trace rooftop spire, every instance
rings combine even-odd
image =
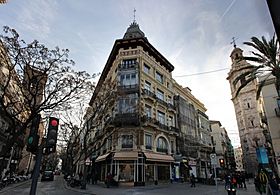
[[[133,23],[136,23],[135,16],[136,11],[135,7],[133,11],[134,13],[134,18]]]
[[[236,39],[235,37],[232,37],[232,42],[229,44],[233,44],[234,48],[236,48],[236,41],[235,43]]]
[[[123,38],[123,39],[127,39],[136,38],[145,37],[145,34],[140,30],[139,26],[136,21],[135,16],[136,10],[135,7],[133,11],[134,13],[133,17],[134,17],[133,21],[128,28]]]

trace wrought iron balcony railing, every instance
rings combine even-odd
[[[115,115],[113,122],[115,125],[120,126],[130,125],[137,126],[139,125],[139,114],[137,113],[119,113]]]
[[[139,86],[138,84],[135,84],[131,85],[121,85],[117,87],[118,91],[118,92],[129,93],[135,92],[139,90]]]
[[[138,62],[133,62],[135,63],[127,64],[119,64],[118,67],[119,70],[125,70],[134,69],[138,68]]]
[[[167,153],[169,151],[165,148],[157,148],[156,151],[159,152],[163,153]]]
[[[156,95],[154,93],[147,89],[143,89],[143,94],[153,98],[156,98]]]

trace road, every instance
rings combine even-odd
[[[36,193],[36,195],[61,195],[65,194],[70,195],[74,195],[81,194],[81,193],[66,189],[64,186],[64,182],[62,177],[56,177],[55,176],[54,181],[47,181],[41,182],[40,179],[38,181]],[[14,184],[5,188],[0,191],[0,195],[13,195],[18,194],[25,195],[29,195],[30,191],[31,184],[31,180],[29,180],[29,181],[16,184]]]
[[[99,195],[189,195],[227,195],[227,193],[224,189],[224,187],[221,183],[218,187],[218,193],[216,190],[215,186],[210,185],[196,184],[196,188],[191,188],[188,183],[179,183],[155,185],[140,187],[118,187],[107,188],[102,184],[95,185],[87,184],[87,190],[82,190],[78,188],[72,188],[67,186],[62,176],[55,176],[55,180],[48,182],[42,182],[39,180],[38,182],[36,195],[90,195],[96,194]],[[9,186],[1,191],[0,190],[0,195],[12,195],[17,194],[28,195],[30,191],[31,180],[21,184],[17,186]],[[247,190],[243,189],[238,189],[236,195],[255,195],[257,194],[254,188],[254,183],[250,182],[246,185],[248,186]]]

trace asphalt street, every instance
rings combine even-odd
[[[96,185],[88,184],[86,191],[79,188],[72,188],[66,185],[66,182],[64,181],[62,176],[55,176],[54,181],[49,181],[44,182],[38,181],[37,190],[36,194],[39,195],[87,195],[91,194],[104,195],[173,195],[187,195],[185,194],[194,195],[227,195],[223,184],[218,184],[218,192],[215,186],[211,185],[196,184],[196,188],[191,188],[189,183],[180,183],[152,185],[140,187],[116,187],[106,188],[104,184],[100,184]],[[28,195],[30,191],[31,181],[30,179],[29,181],[18,184],[14,184],[3,189],[0,192],[1,195],[10,195],[19,194]],[[249,181],[247,184],[247,189],[237,189],[236,195],[257,195],[253,183]]]

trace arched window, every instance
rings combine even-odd
[[[157,141],[157,152],[167,153],[168,152],[167,147],[167,142],[165,138],[161,137],[159,137]]]

